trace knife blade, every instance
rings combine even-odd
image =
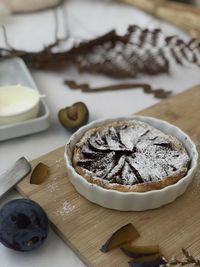
[[[29,173],[30,173],[31,169],[31,165],[30,164],[26,159],[27,158],[23,157],[14,162],[16,163],[6,171],[4,173],[0,174],[0,198],[9,190],[14,186]]]

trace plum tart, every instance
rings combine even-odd
[[[117,120],[98,127],[91,128],[86,131],[74,148],[72,159],[72,163],[75,171],[90,183],[95,184],[103,188],[115,190],[123,192],[145,192],[157,189],[161,189],[169,185],[174,184],[187,174],[190,163],[190,157],[182,142],[172,135],[167,134],[145,122],[134,119],[129,120]]]

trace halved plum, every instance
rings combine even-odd
[[[89,118],[89,112],[87,106],[82,102],[77,102],[70,106],[60,110],[58,114],[58,118],[61,124],[66,128],[73,131],[78,129],[80,127],[87,123]]]

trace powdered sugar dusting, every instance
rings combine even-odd
[[[75,206],[71,204],[67,201],[66,201],[64,202],[63,202],[60,208],[56,209],[56,213],[62,216],[66,216],[65,215],[71,212],[75,209]]]
[[[59,187],[57,183],[49,183],[46,188],[48,192],[52,193],[56,191],[59,191]]]
[[[98,130],[93,132],[91,135],[86,134],[78,145],[78,147],[83,148],[81,151],[81,155],[77,165],[82,167],[88,172],[92,173],[93,177],[108,180],[113,183],[117,183],[129,185],[146,182],[157,181],[169,176],[178,175],[185,176],[190,159],[183,145],[174,137],[165,134],[159,130],[154,128],[146,123],[134,120],[113,124],[109,124]]]
[[[63,157],[58,158],[55,162],[56,164],[57,169],[58,168],[61,168],[63,166],[64,162],[64,161]]]

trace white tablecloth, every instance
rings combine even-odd
[[[47,103],[50,110],[51,121],[51,125],[50,129],[41,133],[6,141],[0,143],[0,173],[4,171],[9,166],[19,157],[24,156],[31,160],[54,149],[65,144],[70,135],[59,123],[57,119],[57,113],[59,109],[78,101],[82,101],[87,104],[90,111],[90,121],[106,117],[126,116],[150,106],[160,101],[151,95],[144,94],[141,89],[135,90],[126,90],[122,91],[88,94],[71,90],[63,84],[64,78],[73,79],[82,82],[87,82],[95,86],[116,82],[115,80],[98,75],[80,74],[74,69],[70,69],[65,71],[57,73],[53,72],[32,71],[33,77],[41,93],[47,95]],[[57,12],[59,20],[59,37],[63,37],[67,31],[77,40],[95,37],[111,29],[116,28],[119,33],[123,33],[129,24],[138,24],[145,27],[161,27],[166,34],[173,34],[177,33],[187,39],[187,35],[171,25],[162,22],[140,11],[128,6],[107,1],[97,0],[72,0],[66,2],[63,8],[58,8]],[[31,14],[20,14],[14,15],[8,18],[0,18],[0,24],[6,26],[9,43],[14,47],[29,50],[36,50],[40,49],[54,40],[54,31],[55,23],[53,10]],[[10,250],[0,245],[0,267],[62,267],[78,267],[84,265],[63,241],[52,231],[51,231],[47,241],[41,248],[36,251],[28,253],[21,253]],[[170,75],[161,75],[158,77],[142,77],[135,79],[135,82],[146,82],[151,83],[154,88],[164,88],[170,90],[175,94],[200,83],[200,70],[194,67],[192,68],[172,66]],[[20,196],[13,190],[1,201],[1,204],[13,198]],[[5,46],[3,35],[0,31],[0,45]]]

